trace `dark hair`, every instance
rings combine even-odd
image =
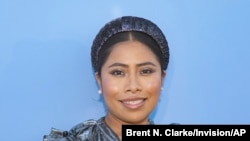
[[[120,42],[127,41],[132,39],[133,40],[138,41],[146,45],[155,55],[157,59],[161,65],[161,68],[163,68],[163,61],[160,56],[162,56],[162,54],[158,44],[157,43],[153,38],[146,34],[142,32],[132,31],[128,31],[124,32],[121,32],[114,35],[107,40],[103,45],[100,51],[98,59],[97,72],[99,72],[99,75],[101,75],[100,72],[101,72],[101,68],[106,61],[112,50],[114,45]]]
[[[133,16],[123,16],[115,19],[105,24],[100,30],[94,39],[93,42],[91,49],[91,59],[92,65],[94,72],[99,72],[101,69],[101,67],[106,60],[109,55],[113,45],[119,42],[125,41],[129,40],[131,35],[132,35],[134,40],[137,40],[143,43],[149,47],[159,60],[162,70],[166,70],[168,66],[169,60],[169,50],[168,43],[165,37],[165,36],[159,27],[154,23],[144,18]]]

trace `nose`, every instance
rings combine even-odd
[[[140,82],[138,76],[134,75],[130,75],[127,77],[126,92],[134,93],[138,93],[137,92],[141,91],[142,88],[141,87]]]

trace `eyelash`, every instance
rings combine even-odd
[[[110,74],[116,76],[120,75],[124,75],[124,72],[119,70],[114,70],[113,72],[112,70]]]
[[[139,73],[145,75],[152,74],[154,71],[155,70],[149,69],[144,69]]]
[[[144,69],[140,71],[140,74],[143,75],[147,75],[151,74],[155,72],[153,69],[147,69],[149,68],[145,69]],[[119,70],[114,70],[110,72],[111,75],[118,76],[122,76],[126,74],[122,71],[120,70]]]

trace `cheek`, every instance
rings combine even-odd
[[[155,82],[157,83],[149,83],[151,84],[148,83],[146,88],[151,91],[154,92],[159,92],[161,88],[161,86],[160,82]]]
[[[105,76],[102,80],[102,88],[103,94],[108,95],[114,95],[118,93],[119,93],[120,89],[119,88],[119,84],[115,81],[111,80],[113,79],[105,78]]]
[[[144,83],[144,86],[146,87],[144,87],[149,93],[154,95],[159,94],[161,89],[162,85],[161,79],[153,79],[150,81],[144,81],[147,83]]]

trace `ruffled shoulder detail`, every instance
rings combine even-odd
[[[44,141],[78,141],[87,140],[93,136],[93,132],[92,132],[96,127],[97,121],[92,119],[85,121],[76,125],[73,127],[68,131],[62,130],[55,128],[51,128],[50,133],[48,135],[44,135],[43,140]]]

